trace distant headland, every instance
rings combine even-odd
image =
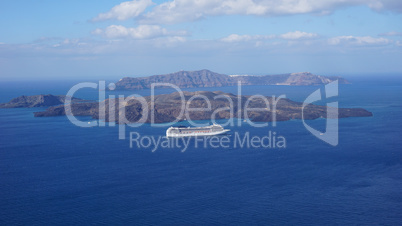
[[[307,72],[293,73],[273,75],[264,75],[260,76],[254,75],[227,75],[214,72],[204,69],[205,70],[191,71],[181,71],[169,74],[148,76],[149,77],[125,77],[119,80],[116,84],[116,88],[123,90],[125,89],[130,90],[150,89],[152,83],[168,83],[173,84],[181,88],[213,87],[236,86],[239,82],[243,85],[286,85],[297,86],[320,85],[327,84],[336,80],[341,84],[348,84],[349,82],[342,77],[334,76],[323,76],[317,75]]]

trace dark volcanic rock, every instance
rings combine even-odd
[[[348,83],[345,79],[338,77],[330,77],[315,75],[308,72],[296,73],[277,75],[253,76],[252,75],[234,76],[216,73],[208,70],[202,70],[198,71],[184,71],[163,75],[157,75],[146,77],[140,77],[136,78],[128,77],[123,78],[119,81],[116,84],[117,89],[130,89],[134,90],[141,89],[150,89],[152,83],[168,83],[173,84],[181,88],[206,87],[213,87],[232,86],[237,85],[239,81],[244,85],[316,85],[327,84],[333,81],[337,80],[341,83]],[[159,86],[156,88],[164,88]]]
[[[302,109],[303,103],[292,101],[288,99],[280,99],[276,105],[276,109],[274,109],[272,97],[265,97],[269,104],[268,106],[261,98],[252,98],[249,96],[237,96],[229,93],[202,91],[196,92],[183,92],[183,101],[180,93],[165,94],[154,96],[154,101],[152,105],[152,97],[145,97],[145,102],[142,104],[139,99],[135,98],[129,100],[117,99],[105,99],[104,106],[100,111],[105,112],[105,121],[115,121],[119,123],[152,122],[151,114],[154,113],[154,123],[158,123],[171,122],[177,120],[209,120],[212,118],[218,119],[241,118],[246,118],[245,111],[247,106],[249,110],[247,114],[249,119],[253,121],[257,121],[266,122],[275,120],[280,121],[284,121],[292,119],[302,119]],[[99,103],[71,103],[72,115],[86,115],[95,118],[99,118]],[[304,119],[331,118],[334,116],[327,115],[327,110],[326,106],[322,106],[309,104],[304,108]],[[340,108],[338,118],[351,117],[365,117],[372,116],[372,113],[366,110],[358,108]],[[40,117],[62,115],[66,114],[63,106],[56,106],[50,108],[43,112],[36,112],[34,117]],[[185,102],[184,114],[181,114],[181,106]],[[205,109],[204,111],[191,111],[196,108]],[[251,108],[261,108],[257,110]],[[125,115],[126,117],[118,118]]]
[[[63,104],[65,100],[65,96],[59,95],[61,96],[56,96],[49,94],[47,95],[43,95],[25,96],[21,96],[13,99],[9,102],[0,104],[0,108],[25,108],[42,107],[53,106]],[[73,101],[76,101],[81,100],[76,98],[72,98]]]

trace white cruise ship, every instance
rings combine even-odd
[[[186,126],[171,127],[167,129],[166,134],[167,137],[180,137],[201,136],[206,136],[217,135],[226,133],[231,130],[225,129],[220,125],[214,123],[214,124],[209,126],[203,127],[184,127]]]

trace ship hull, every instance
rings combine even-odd
[[[205,136],[211,136],[224,134],[230,131],[231,130],[226,129],[225,130],[212,132],[200,133],[195,133],[179,134],[166,134],[166,137],[188,137]]]

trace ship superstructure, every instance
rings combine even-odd
[[[231,130],[225,129],[220,125],[214,123],[213,125],[202,127],[184,127],[186,126],[171,127],[167,129],[166,134],[167,137],[180,137],[199,136],[209,136],[222,134],[226,133]]]

